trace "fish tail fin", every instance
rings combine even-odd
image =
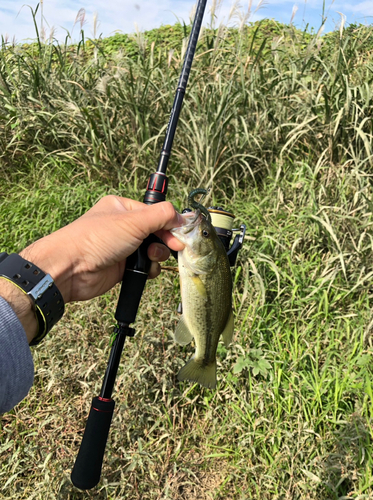
[[[208,365],[203,365],[195,360],[193,356],[180,370],[177,377],[179,381],[188,380],[197,382],[203,386],[208,388],[216,389],[216,374],[217,370],[216,359]]]

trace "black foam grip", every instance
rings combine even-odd
[[[126,269],[123,279],[122,285],[115,315],[115,319],[120,323],[129,324],[135,321],[139,305],[148,276],[149,275],[132,270]]]
[[[92,488],[97,485],[100,479],[101,472],[104,453],[109,431],[115,404],[114,400],[103,400],[98,397],[94,397],[92,403],[87,423],[78,455],[71,474],[72,483],[78,488],[82,490],[87,490]]]
[[[135,321],[139,305],[148,276],[151,264],[148,254],[148,248],[153,242],[164,243],[156,235],[150,234],[143,242],[137,250],[127,258],[126,267],[122,282],[121,289],[116,310],[115,317],[118,322],[124,324],[130,324]]]

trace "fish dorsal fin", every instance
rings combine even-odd
[[[181,316],[178,324],[176,327],[174,335],[175,341],[181,345],[186,345],[190,343],[193,338],[193,337],[188,328],[186,324],[183,316]]]
[[[193,276],[192,279],[193,282],[196,287],[197,291],[198,291],[199,295],[206,299],[207,299],[207,292],[204,284],[200,278],[199,276]]]
[[[232,340],[234,329],[234,319],[232,310],[231,309],[230,314],[227,323],[222,333],[222,336],[225,346],[228,347]]]

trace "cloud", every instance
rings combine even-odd
[[[373,2],[370,0],[369,1],[365,1],[357,3],[348,3],[344,2],[344,3],[339,5],[342,12],[344,11],[346,12],[350,11],[356,14],[359,14],[363,16],[373,16]]]
[[[63,3],[59,0],[44,0],[43,5],[46,30],[55,27],[57,39],[63,39],[67,29],[71,34],[78,10],[84,8],[86,12],[86,23],[84,27],[87,36],[93,36],[93,15],[97,11],[99,22],[99,33],[106,37],[117,31],[128,33],[135,32],[135,22],[141,30],[148,30],[163,24],[174,24],[178,19],[187,22],[196,0],[112,0],[108,3],[101,0],[81,0],[75,1],[67,0]],[[0,33],[5,34],[6,31],[11,37],[14,33],[19,40],[31,37],[36,38],[30,9],[24,6],[24,0],[2,0],[0,8]],[[232,3],[224,1],[220,10],[218,22],[228,19]],[[205,25],[210,19],[211,0],[206,8],[205,19]],[[264,16],[257,13],[250,20],[256,20]],[[79,26],[74,29],[73,35],[78,38]],[[41,12],[39,7],[37,18],[39,25]],[[33,1],[31,5],[36,8],[37,2]],[[257,2],[253,1],[254,11]]]
[[[47,36],[53,26],[56,30],[56,37],[60,40],[64,40],[67,30],[73,33],[73,39],[77,39],[79,35],[79,26],[73,27],[79,9],[84,8],[86,12],[86,22],[84,29],[87,37],[93,37],[93,20],[94,12],[98,13],[99,24],[98,33],[106,37],[117,31],[128,33],[135,32],[135,22],[141,30],[148,30],[164,24],[174,24],[178,19],[188,22],[190,13],[197,0],[112,0],[108,1],[97,0],[43,0],[46,32]],[[320,27],[324,0],[264,0],[260,9],[251,16],[250,21],[266,18],[273,18],[285,23],[289,23],[294,4],[299,8],[294,21],[297,26],[308,24],[316,28]],[[35,9],[38,4],[37,0],[1,0],[0,5],[0,34],[8,33],[10,38],[15,34],[18,41],[30,38],[35,38],[35,31],[30,9],[24,5],[26,1]],[[339,0],[325,0],[325,13],[329,19],[326,29],[334,29],[339,20],[339,16],[336,11],[346,14],[348,22],[361,21],[363,17],[373,15],[373,0],[355,1]],[[234,0],[223,0],[217,22],[227,21]],[[207,24],[211,17],[209,12],[212,0],[208,1],[204,19]],[[241,8],[246,10],[250,0],[241,0]],[[254,0],[252,10],[254,12],[259,0]],[[40,27],[40,8],[37,14],[37,20]]]

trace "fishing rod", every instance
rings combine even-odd
[[[157,238],[151,234],[141,245],[136,252],[127,258],[126,265],[115,315],[117,325],[114,329],[115,338],[112,345],[107,367],[100,394],[93,399],[81,445],[71,475],[72,482],[78,489],[85,490],[90,489],[97,485],[100,479],[104,453],[115,405],[112,394],[122,351],[126,337],[134,337],[135,330],[129,326],[135,321],[139,305],[148,276],[151,262],[147,255],[148,246]],[[176,129],[188,81],[201,27],[207,0],[199,0],[197,5],[196,12],[174,100],[156,173],[150,175],[143,202],[150,205],[166,200],[168,181],[166,172]]]

